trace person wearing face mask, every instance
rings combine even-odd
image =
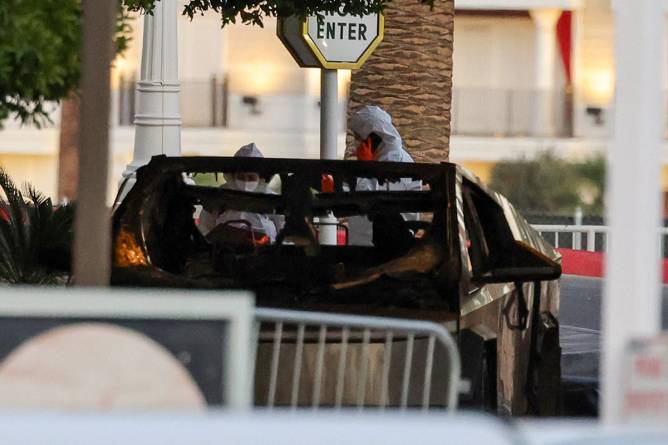
[[[200,228],[205,236],[216,227],[228,223],[229,226],[246,229],[248,225],[236,221],[247,221],[250,225],[253,232],[267,237],[267,242],[274,242],[282,222],[279,217],[233,209],[228,209],[221,213],[203,211],[200,217]],[[261,180],[258,174],[254,172],[238,172],[234,174],[224,173],[226,182],[221,188],[257,193],[272,193],[267,190],[265,181]],[[234,157],[248,157],[263,158],[264,156],[253,142],[242,147],[235,153]]]

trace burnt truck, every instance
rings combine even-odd
[[[113,255],[112,284],[123,286],[154,286],[191,288],[250,289],[255,293],[257,306],[422,319],[442,323],[456,336],[463,362],[462,375],[472,386],[461,395],[462,402],[511,415],[557,415],[560,403],[559,292],[560,256],[527,222],[505,197],[486,188],[476,177],[453,163],[438,164],[212,157],[156,157],[136,172],[136,182],[113,211]],[[196,225],[200,209],[231,209],[281,217],[283,221],[274,242],[256,243],[251,228],[236,224],[228,234],[222,227],[216,237],[204,237]],[[222,177],[254,171],[269,187],[261,193],[241,191],[219,186]],[[320,245],[317,235],[328,215],[344,234],[336,245]],[[404,178],[422,182],[421,190],[382,190],[384,185]],[[360,179],[377,181],[380,191],[361,191],[355,186]],[[358,224],[367,230],[352,234]]]

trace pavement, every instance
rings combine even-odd
[[[563,275],[561,279],[560,332],[560,341],[562,349],[562,379],[564,394],[565,416],[596,416],[598,412],[599,386],[598,384],[599,376],[601,325],[601,307],[603,292],[603,278]],[[665,330],[668,326],[668,286],[663,285],[662,290],[662,326]],[[629,295],[629,305],[634,304],[633,297]]]
[[[560,321],[561,325],[567,325],[589,329],[600,330],[601,326],[601,305],[603,289],[603,279],[599,278],[564,275],[561,279],[561,294]],[[663,299],[662,312],[662,325],[664,329],[668,328],[668,286],[663,285],[662,288]],[[629,295],[629,305],[633,304],[633,298]]]

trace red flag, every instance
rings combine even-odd
[[[572,80],[571,65],[572,39],[572,15],[571,11],[564,11],[561,15],[557,23],[557,38],[560,50],[560,53],[567,83],[569,86]]]

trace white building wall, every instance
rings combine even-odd
[[[227,30],[221,29],[219,16],[214,12],[210,11],[202,15],[196,16],[192,21],[186,16],[181,16],[178,21],[179,43],[179,76],[183,81],[181,88],[181,114],[191,126],[208,126],[212,124],[211,111],[213,106],[212,81],[215,76],[220,76],[224,69],[225,46],[227,37]]]
[[[529,89],[533,81],[533,60],[534,26],[530,17],[502,17],[458,15],[455,21],[454,57],[453,80],[455,88],[512,89]]]
[[[459,161],[470,159],[490,162],[507,157],[522,156],[553,148],[557,154],[580,157],[602,151],[610,130],[612,96],[614,89],[613,51],[613,24],[609,0],[562,1],[576,8],[574,15],[573,69],[576,94],[575,125],[577,140],[573,141],[533,138],[521,131],[521,125],[508,122],[530,122],[530,97],[521,94],[533,89],[535,26],[527,11],[529,7],[554,6],[550,0],[524,0],[524,15],[475,15],[459,11],[455,21],[453,127],[461,126],[465,119],[469,124],[468,135],[452,137],[452,159]],[[183,129],[183,154],[229,155],[246,142],[256,141],[267,155],[285,157],[317,157],[319,121],[319,69],[300,69],[275,35],[275,22],[271,20],[262,28],[238,24],[221,31],[218,17],[214,14],[196,17],[192,23],[186,16],[179,19],[180,71],[183,85],[181,111],[191,122],[200,116],[200,127]],[[21,155],[35,165],[55,165],[58,145],[57,124],[60,116],[57,110],[53,114],[56,127],[46,130],[27,129],[12,121],[5,122],[5,130],[0,132],[0,154],[10,161],[19,182],[32,181],[49,194],[54,194],[56,169],[51,173],[36,173],[32,166],[18,167]],[[116,124],[118,117],[118,78],[121,73],[128,79],[138,70],[142,40],[142,18],[133,21],[134,34],[133,41],[124,58],[115,61],[112,123]],[[229,128],[210,128],[211,93],[210,84],[212,76],[229,75]],[[114,173],[109,181],[114,186],[132,153],[132,127],[115,127],[112,132]],[[344,102],[350,72],[340,75],[341,118],[342,132],[345,127]],[[585,112],[588,105],[604,108],[604,126],[595,126],[593,117]],[[513,135],[482,133],[495,138],[481,137],[479,130],[490,127],[513,130]],[[469,6],[477,10],[486,0],[458,1],[457,7]],[[557,85],[563,85],[562,64],[557,60]],[[243,103],[244,96],[256,97],[258,102],[255,108]],[[499,106],[510,95],[515,95],[514,107]]]
[[[530,133],[532,121],[534,66],[534,36],[535,32],[533,21],[528,15],[510,16],[476,15],[458,14],[455,21],[453,89],[453,133],[458,134],[491,135],[520,135]]]
[[[179,76],[183,79],[209,81],[212,76],[220,73],[223,67],[224,46],[227,30],[221,29],[219,16],[210,11],[206,14],[196,16],[192,21],[186,16],[180,16],[178,21],[179,43]]]
[[[576,12],[575,19],[576,28],[574,53],[575,89],[576,94],[575,121],[575,135],[581,137],[602,137],[606,138],[610,136],[612,118],[611,114],[614,92],[614,25],[610,0],[584,0],[582,8]],[[597,124],[593,115],[587,113],[587,108],[600,108],[602,112],[601,118],[603,123]]]
[[[294,60],[276,36],[276,23],[275,19],[268,19],[265,24],[264,28],[239,24],[230,26],[228,30],[229,46],[227,57],[231,91],[240,94],[272,95],[281,94],[302,94],[306,88],[306,78],[305,71],[299,68]]]

